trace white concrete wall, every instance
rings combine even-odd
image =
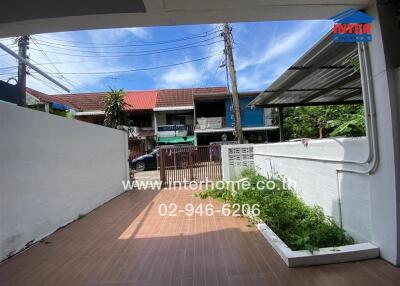
[[[283,175],[294,185],[300,197],[309,205],[318,205],[322,207],[326,214],[330,215],[339,221],[339,210],[338,197],[340,191],[343,226],[358,242],[372,242],[381,247],[381,256],[394,263],[393,257],[395,248],[395,228],[393,224],[395,213],[394,202],[388,200],[388,194],[394,194],[394,183],[393,172],[387,164],[382,165],[374,175],[364,175],[349,173],[340,173],[338,178],[336,170],[340,168],[352,168],[353,165],[349,164],[327,162],[327,160],[340,160],[365,161],[368,154],[366,138],[342,138],[336,139],[310,140],[307,145],[297,142],[254,145],[254,157],[256,169],[264,176],[273,173]],[[305,159],[284,158],[284,156],[304,157]]]
[[[60,227],[76,219],[81,214],[85,214],[123,192],[121,181],[127,179],[128,168],[127,163],[128,153],[127,136],[124,132],[100,126],[27,109],[4,103],[0,103],[0,260],[20,250],[30,241],[36,241],[53,232]]]
[[[356,139],[338,139],[310,140],[307,146],[300,142],[266,144],[254,145],[254,157],[256,169],[263,175],[274,174],[284,175],[294,186],[300,196],[308,205],[318,205],[322,207],[327,214],[332,216],[339,222],[338,193],[338,185],[336,169],[343,167],[343,163],[328,163],[325,161],[319,161],[302,159],[280,158],[268,156],[270,154],[277,156],[291,156],[320,159],[335,160],[346,160],[365,161],[367,154],[366,138],[360,138]],[[344,227],[359,241],[370,241],[371,237],[370,200],[369,188],[365,176],[344,174],[340,176],[339,181],[342,194],[342,210]],[[353,183],[358,187],[350,189],[342,185],[344,183],[343,176],[352,176]],[[345,180],[347,185],[349,180]]]

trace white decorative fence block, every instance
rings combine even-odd
[[[243,144],[241,145],[222,145],[222,155],[223,177],[224,180],[232,180],[236,177],[239,176],[242,171],[247,168],[254,168],[255,164],[254,163],[254,155],[253,148],[254,150],[253,144]]]

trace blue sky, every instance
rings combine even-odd
[[[30,58],[48,72],[64,74],[53,74],[56,78],[71,88],[71,92],[84,92],[105,91],[110,87],[128,90],[142,90],[168,88],[226,86],[225,68],[218,68],[223,60],[223,44],[219,36],[220,24],[212,25],[194,25],[81,31],[34,35],[30,45]],[[281,21],[233,24],[234,52],[239,91],[255,91],[264,89],[329,30],[333,25],[331,21],[320,20],[316,21]],[[16,61],[0,52],[0,80],[15,76]],[[28,86],[50,94],[61,92],[47,81],[37,76],[28,76]],[[13,39],[6,39],[1,41],[16,49]],[[126,70],[149,69],[140,71],[118,73]],[[174,65],[174,66],[152,69],[156,67]],[[194,62],[189,62],[195,59],[204,59]],[[99,72],[104,74],[89,74]],[[188,62],[180,65],[173,64]]]

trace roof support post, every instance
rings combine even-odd
[[[279,130],[280,142],[283,142],[284,141],[283,130],[283,109],[282,107],[278,107],[279,123]]]

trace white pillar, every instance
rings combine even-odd
[[[392,21],[389,14],[393,12],[389,6],[381,5],[369,8],[365,11],[376,19],[372,22],[372,42],[369,43],[373,87],[375,95],[380,160],[377,172],[370,177],[370,190],[366,190],[366,195],[370,195],[371,221],[371,240],[380,247],[382,257],[392,263],[398,265],[399,263],[399,195],[400,165],[399,148],[400,144],[399,139],[399,123],[398,119],[399,109],[399,84],[396,91],[396,76],[399,83],[399,73],[393,64],[393,59],[389,51],[399,45],[394,42],[400,40],[399,31],[397,27],[394,29],[391,25],[397,24],[394,17]]]

